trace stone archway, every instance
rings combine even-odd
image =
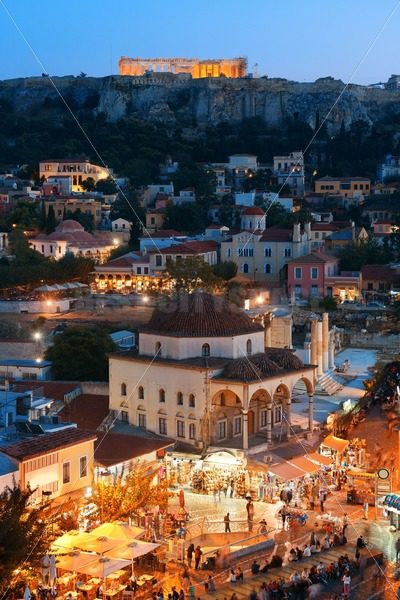
[[[217,392],[213,397],[211,403],[210,436],[210,444],[217,444],[226,443],[230,441],[241,439],[243,434],[243,414],[242,416],[243,404],[239,396],[230,390],[222,389]]]
[[[298,401],[304,402],[306,395],[308,398],[308,431],[313,433],[314,427],[314,384],[309,378],[302,376],[297,380],[293,386],[292,391],[292,397]]]
[[[272,426],[273,436],[278,437],[278,439],[282,439],[283,433],[289,439],[291,435],[291,392],[287,385],[281,383],[274,390],[272,401]]]
[[[256,435],[262,433],[267,433],[268,426],[271,424],[271,414],[272,400],[270,394],[264,389],[259,389],[252,395],[249,402],[248,419],[249,435]]]

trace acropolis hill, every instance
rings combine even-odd
[[[194,128],[226,122],[239,123],[246,118],[259,117],[272,126],[278,126],[291,118],[303,120],[312,126],[335,105],[327,120],[328,131],[332,134],[338,132],[343,121],[347,127],[353,122],[361,119],[371,124],[387,115],[392,115],[400,112],[400,91],[356,85],[349,85],[336,103],[338,97],[345,87],[343,82],[328,77],[309,83],[300,83],[284,79],[254,78],[228,78],[224,77],[193,79],[189,74],[153,73],[140,76],[112,76],[100,78],[64,76],[52,79],[75,112],[83,108],[96,112],[103,112],[109,120],[114,121],[127,116],[133,116],[149,121]],[[9,102],[17,110],[37,110],[52,117],[59,113],[64,114],[66,109],[59,100],[57,93],[48,77],[38,77],[0,81],[0,98]]]

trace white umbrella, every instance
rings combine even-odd
[[[94,577],[105,579],[109,575],[114,572],[124,568],[130,565],[131,561],[128,560],[116,559],[108,557],[96,557],[95,561],[82,566],[77,569],[78,572]]]
[[[110,523],[104,523],[92,530],[91,535],[96,537],[103,536],[114,539],[124,541],[129,541],[143,536],[145,532],[143,528],[132,526],[125,522],[116,522],[118,521]]]
[[[52,547],[52,551],[60,552],[60,548],[63,549],[71,549],[80,548],[80,544],[85,541],[92,538],[91,534],[84,532],[76,531],[72,530],[58,538],[53,542]]]
[[[77,551],[68,554],[64,556],[58,558],[56,564],[56,568],[68,571],[77,572],[81,572],[80,569],[94,562],[98,559],[97,555],[90,553],[85,553]]]
[[[117,548],[113,550],[108,551],[107,555],[120,559],[128,559],[133,560],[139,557],[149,553],[155,550],[159,545],[159,544],[140,541],[141,540],[136,540],[126,545]]]
[[[122,545],[121,540],[112,539],[108,537],[104,536],[95,537],[91,535],[89,539],[80,543],[79,547],[83,550],[94,552],[102,554],[117,547]]]

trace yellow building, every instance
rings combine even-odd
[[[112,170],[102,166],[95,165],[84,159],[47,159],[39,162],[39,177],[45,181],[49,178],[66,177],[70,177],[71,183],[71,191],[76,192],[80,192],[85,191],[81,184],[91,177],[96,185],[99,180],[108,178],[112,174]]]
[[[97,438],[96,433],[89,432],[72,427],[67,427],[56,432],[50,433],[27,439],[2,448],[1,452],[19,464],[19,478],[20,484],[23,489],[29,485],[34,491],[33,499],[38,501],[42,499],[43,492],[50,492],[52,499],[82,489],[91,485],[93,477],[93,471],[94,443]]]
[[[339,178],[327,176],[315,180],[315,192],[319,194],[338,195],[344,198],[354,198],[358,196],[370,194],[371,183],[369,178],[359,177],[345,177]]]
[[[52,206],[54,211],[56,222],[62,221],[65,215],[79,210],[82,214],[90,215],[93,220],[93,225],[96,227],[101,223],[101,211],[102,203],[89,195],[83,194],[76,197],[61,196],[57,196],[44,200],[44,204],[46,215],[47,217],[50,206]]]

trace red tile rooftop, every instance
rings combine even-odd
[[[86,431],[73,427],[53,433],[41,435],[13,444],[1,448],[1,452],[19,461],[22,461],[46,454],[84,442],[97,439],[97,434],[94,432]]]
[[[107,416],[109,411],[109,397],[106,395],[96,395],[82,394],[74,399],[65,406],[59,414],[63,422],[71,422],[76,423],[79,429],[90,430],[96,430]]]
[[[94,454],[96,463],[105,467],[109,467],[127,461],[134,459],[174,444],[174,440],[154,437],[147,437],[131,434],[126,434],[107,432],[103,432],[98,434],[97,442],[95,444],[95,450]]]

